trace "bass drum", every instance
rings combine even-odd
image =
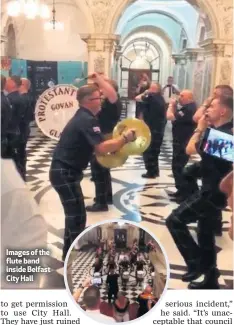
[[[79,108],[78,102],[76,98],[78,88],[71,85],[61,84],[50,88],[43,92],[38,99],[36,103],[35,110],[35,119],[38,126],[41,131],[47,136],[58,141],[64,128]]]

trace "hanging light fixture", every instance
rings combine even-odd
[[[7,14],[12,17],[16,17],[20,15],[21,11],[21,5],[19,1],[11,1],[7,3]]]
[[[64,30],[64,23],[62,22],[57,21],[56,18],[55,1],[56,0],[53,0],[52,18],[52,20],[45,23],[44,26],[45,30],[56,30],[60,31]]]
[[[24,6],[24,10],[26,17],[26,18],[31,19],[35,19],[37,15],[39,10],[38,5],[34,0],[30,0],[26,2]]]
[[[40,14],[41,18],[45,19],[49,19],[51,15],[50,11],[48,6],[44,4],[42,4],[40,8]]]
[[[30,19],[34,19],[38,16],[42,18],[43,19],[47,19],[51,16],[50,15],[49,7],[43,3],[42,3],[38,0],[14,0],[7,3],[7,14],[12,17],[17,17],[23,14],[26,18]]]

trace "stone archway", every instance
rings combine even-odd
[[[212,38],[209,38],[200,43],[201,48],[190,49],[185,53],[190,62],[190,66],[192,66],[196,60],[200,50],[204,51],[203,52],[206,68],[204,74],[208,71],[211,76],[210,85],[210,90],[216,85],[223,81],[222,76],[227,69],[228,65],[232,70],[232,54],[233,34],[232,21],[233,7],[232,0],[221,0],[217,1],[211,0],[187,0],[187,2],[200,12],[205,13],[209,19],[212,31]],[[120,18],[129,5],[133,4],[137,0],[106,0],[105,7],[109,7],[109,15],[103,22],[102,31],[107,34],[115,34],[117,25]],[[230,85],[232,82],[232,77],[225,75],[225,79]],[[188,87],[192,87],[192,81],[188,76]],[[99,1],[99,3],[103,3],[103,1]],[[204,94],[205,96],[209,94]]]
[[[189,34],[186,27],[184,26],[184,22],[178,18],[177,18],[175,14],[174,14],[170,11],[167,12],[167,11],[160,9],[146,9],[148,10],[142,9],[142,11],[133,15],[131,18],[131,20],[135,19],[136,18],[146,14],[150,14],[154,13],[159,14],[166,16],[170,18],[177,23],[183,28],[186,37],[191,43],[190,37],[189,39]]]
[[[172,64],[171,55],[173,48],[172,42],[169,36],[161,29],[157,27],[153,26],[148,26],[143,28],[141,27],[137,27],[134,29],[121,40],[120,45],[122,48],[122,53],[126,48],[126,47],[140,38],[145,41],[152,44],[157,50],[160,55],[161,60],[160,71],[160,77],[159,81],[162,83],[167,79],[168,73],[171,74],[173,69]],[[144,32],[144,37],[143,35]]]
[[[161,38],[163,39],[170,49],[174,48],[171,40],[167,33],[163,30],[162,29],[155,26],[150,26],[150,25],[146,27],[144,27],[144,29],[140,26],[135,28],[122,39],[121,44],[124,43],[125,43],[126,39],[127,39],[131,36],[138,32],[143,32],[141,31],[154,33],[157,35]]]
[[[84,14],[86,19],[88,23],[89,29],[88,33],[93,34],[91,33],[95,33],[95,24],[94,15],[92,11],[91,9],[90,11],[90,6],[87,1],[74,0],[77,6],[80,10]]]
[[[216,3],[213,2],[215,1],[209,0],[187,0],[187,2],[191,4],[193,6],[198,9],[200,8],[202,11],[206,13],[210,20],[212,28],[214,38],[218,39],[223,35],[223,31],[222,29],[223,27],[220,21],[217,16],[216,7]],[[109,17],[106,22],[105,27],[105,32],[109,34],[114,34],[118,21],[122,14],[127,8],[127,7],[132,4],[137,0],[122,0],[117,2],[116,1],[116,5],[112,5],[112,7],[109,13],[110,13]]]

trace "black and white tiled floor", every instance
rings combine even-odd
[[[81,251],[77,252],[77,255],[75,259],[72,264],[72,273],[73,285],[75,289],[79,288],[79,285],[83,283],[86,278],[93,274],[93,270],[92,266],[94,262],[95,258],[95,250],[89,250],[87,251]],[[136,282],[135,269],[131,271],[128,283],[125,287],[122,284],[120,276],[119,279],[119,291],[124,292],[125,296],[130,300],[130,303],[134,303],[139,294],[142,292],[142,288],[144,284],[148,283],[151,279],[151,275],[149,267],[149,260],[146,253],[144,259],[146,264],[144,267],[144,281],[140,284],[137,285]],[[105,271],[105,265],[103,268],[102,282],[103,280],[101,287],[100,285],[101,300],[108,302],[106,281],[107,275]],[[106,265],[107,263],[107,255],[104,259],[103,264]],[[118,252],[116,255],[116,264],[118,260]],[[82,295],[79,300],[82,301]]]
[[[131,156],[123,166],[112,170],[113,189],[114,197],[114,205],[109,207],[109,211],[102,213],[87,213],[87,226],[95,224],[99,222],[119,218],[137,222],[151,232],[160,242],[166,251],[170,265],[171,271],[171,278],[169,282],[169,287],[172,288],[184,289],[188,286],[180,280],[181,274],[186,270],[184,262],[179,253],[165,225],[165,219],[177,205],[170,201],[167,193],[175,190],[171,169],[171,158],[172,154],[171,133],[170,125],[168,124],[165,135],[160,157],[160,177],[153,180],[146,180],[141,178],[141,175],[144,170],[144,165],[141,157]],[[59,288],[64,287],[63,274],[63,269],[61,261],[62,246],[63,240],[64,218],[63,210],[57,194],[50,185],[48,171],[50,166],[51,156],[56,142],[42,135],[38,128],[33,128],[28,146],[27,183],[39,205],[48,225],[48,246],[51,250],[53,257],[50,262],[50,266],[55,270],[50,276],[48,287]],[[232,243],[227,234],[231,213],[229,210],[223,212],[224,229],[224,233],[222,237],[217,237],[216,242],[218,254],[218,264],[222,275],[219,280],[222,288],[229,288],[233,287],[233,252]],[[94,196],[94,186],[90,179],[90,169],[88,168],[84,173],[84,177],[81,184],[82,186],[86,205],[91,204]],[[190,230],[195,235],[195,225],[191,225]]]

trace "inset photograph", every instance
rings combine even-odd
[[[66,261],[65,266],[65,278],[66,286],[75,301],[89,316],[102,323],[121,322],[127,322],[138,318],[144,315],[157,305],[160,298],[166,287],[169,271],[164,253],[159,243],[148,232],[134,224],[122,221],[102,224],[92,228],[84,233],[79,239],[74,242]]]

